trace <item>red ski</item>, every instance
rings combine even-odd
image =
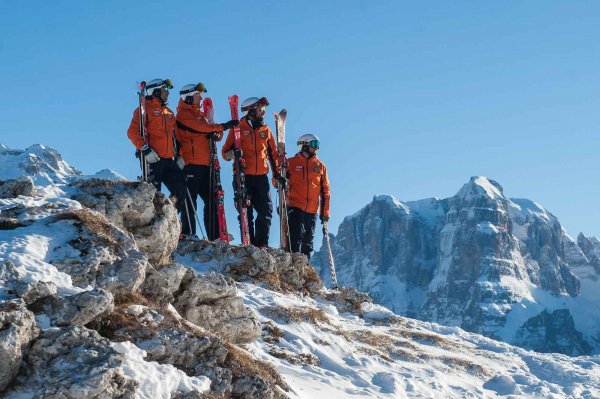
[[[246,246],[250,244],[250,237],[248,219],[248,210],[249,202],[245,185],[245,161],[241,155],[241,136],[239,127],[233,127],[234,137],[234,155],[235,153],[234,165],[235,191],[234,196],[235,204],[240,216],[240,227],[242,244]],[[233,95],[228,98],[231,111],[231,120],[239,120],[238,108],[239,100],[238,95]]]
[[[209,136],[210,154],[211,159],[210,176],[210,182],[211,188],[217,208],[217,212],[219,229],[219,238],[223,241],[229,243],[229,236],[226,222],[224,202],[224,191],[222,187],[220,176],[220,165],[217,154],[216,138],[213,136]],[[214,124],[214,111],[212,99],[207,97],[203,101],[203,109],[210,124]],[[212,223],[209,223],[209,228],[212,228]],[[211,209],[211,216],[213,211],[212,209]]]

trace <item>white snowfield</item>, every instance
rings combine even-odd
[[[342,313],[332,300],[279,293],[248,283],[237,284],[246,304],[258,314],[265,331],[262,338],[246,347],[248,351],[276,368],[290,387],[288,394],[291,398],[334,399],[341,398],[533,398],[600,398],[600,356],[576,357],[531,352],[453,327],[447,327],[397,316],[380,306],[363,302],[359,313]],[[39,211],[33,224],[11,230],[0,230],[0,261],[8,259],[13,262],[24,280],[54,281],[63,295],[82,291],[72,285],[70,277],[60,272],[50,262],[55,248],[72,239],[72,231],[47,228],[43,220],[59,208],[77,208],[82,205],[67,198],[65,180],[49,183],[59,177],[46,174],[44,184],[54,187],[35,198],[0,199],[0,213],[22,203],[35,204]],[[204,391],[209,388],[208,378],[189,377],[172,366],[143,361],[144,352],[129,342],[113,344],[113,348],[127,357],[122,373],[141,383],[136,393],[138,398],[169,398],[173,392]],[[0,176],[15,176],[19,171],[5,169],[19,166],[1,163]],[[203,273],[207,271],[183,256],[178,261]],[[0,280],[0,301],[2,297],[4,283]],[[44,328],[43,318],[38,318],[39,328]]]

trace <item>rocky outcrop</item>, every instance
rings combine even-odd
[[[53,296],[45,299],[42,304],[37,304],[42,308],[44,313],[50,317],[52,324],[58,326],[81,325],[86,325],[98,317],[112,313],[114,306],[114,299],[111,293],[102,289],[95,289],[70,296],[62,297]]]
[[[20,303],[11,301],[11,302],[0,303],[0,360],[0,392],[1,394],[17,375],[21,366],[22,360],[27,353],[31,343],[38,333],[33,313]]]
[[[4,181],[0,180],[0,198],[15,198],[21,195],[30,197],[35,195],[35,190],[33,181],[29,176],[24,176],[17,179],[10,179]]]
[[[237,281],[251,281],[255,283],[265,285],[271,289],[283,292],[292,292],[313,295],[318,294],[323,287],[322,281],[309,264],[307,258],[301,254],[291,254],[282,250],[270,248],[260,249],[253,246],[234,246],[226,245],[221,242],[215,243],[206,241],[194,242],[193,241],[181,243],[177,250],[178,254],[183,256],[188,255],[203,268],[206,264],[211,270],[228,275]]]
[[[574,356],[578,356],[590,353],[592,349],[591,345],[584,339],[581,332],[577,331],[574,324],[573,317],[567,309],[561,309],[550,312],[545,310],[538,315],[530,319],[520,327],[514,340],[514,344],[540,352],[550,353],[554,352],[566,354]]]
[[[387,196],[379,196],[355,215],[345,218],[336,237],[332,237],[332,247],[337,268],[338,282],[368,293],[376,303],[383,304],[399,314],[448,325],[453,325],[499,339],[512,309],[522,303],[554,297],[577,297],[580,293],[580,280],[573,274],[569,261],[585,264],[596,246],[590,244],[587,253],[568,240],[557,218],[532,201],[506,198],[500,185],[495,181],[482,177],[473,177],[455,196],[445,199],[429,199],[404,203]],[[329,280],[327,253],[324,249],[314,255],[313,262],[324,280]],[[528,349],[527,344],[551,339],[540,330],[524,329],[533,336],[518,341]],[[521,320],[511,320],[511,325],[523,326],[532,316],[524,313]],[[584,349],[589,347],[574,341],[570,345]],[[562,337],[577,340],[575,334]],[[547,341],[549,347],[556,347],[552,341]]]
[[[108,340],[102,337],[96,332],[80,326],[74,326],[61,329],[46,330],[33,344],[26,359],[26,372],[19,376],[13,389],[25,392],[35,397],[80,398],[134,398],[137,383],[124,377],[120,368],[123,356],[112,349]]]
[[[222,275],[212,272],[205,275],[196,275],[192,270],[176,265],[159,269],[150,275],[144,290],[147,294],[156,291],[158,300],[173,298],[172,304],[183,317],[191,322],[217,334],[227,340],[234,343],[249,343],[260,337],[261,327],[253,312],[244,305],[242,299],[238,296],[233,280]]]
[[[93,179],[76,182],[72,185],[79,191],[72,197],[86,207],[94,210],[104,215],[112,223],[118,227],[132,234],[139,250],[145,253],[153,266],[169,263],[171,254],[177,246],[180,228],[176,210],[171,201],[155,189],[151,184],[140,182],[119,182],[104,180]]]
[[[106,289],[112,293],[125,295],[138,292],[144,280],[148,262],[147,257],[142,253],[138,251],[134,241],[127,235],[106,220],[101,214],[85,209],[70,211],[59,214],[51,224],[58,228],[65,224],[72,226],[75,230],[75,237],[64,245],[56,248],[50,261],[58,270],[70,275],[74,285],[83,288],[90,286]]]

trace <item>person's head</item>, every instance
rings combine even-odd
[[[263,122],[266,111],[266,107],[269,103],[266,97],[259,98],[255,97],[250,97],[243,102],[241,106],[241,110],[244,116],[248,116],[252,120]]]
[[[305,134],[300,137],[297,141],[298,146],[302,152],[309,156],[317,153],[319,148],[320,144],[319,138],[315,135],[311,134]]]
[[[153,98],[157,98],[163,104],[167,104],[170,90],[173,86],[171,79],[166,79],[154,79],[146,84],[146,90],[147,96]]]
[[[183,86],[179,93],[180,93],[180,97],[184,102],[188,104],[199,105],[202,99],[202,95],[207,91],[203,83],[198,83],[196,84],[190,84]]]

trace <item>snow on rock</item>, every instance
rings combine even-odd
[[[137,382],[139,387],[136,391],[136,397],[140,399],[155,399],[162,398],[166,399],[170,398],[172,394],[177,392],[184,393],[196,392],[200,393],[208,391],[210,387],[210,380],[206,377],[189,377],[182,371],[173,366],[154,362],[148,362],[144,360],[146,352],[138,348],[133,344],[129,342],[117,342],[111,344],[112,348],[117,352],[125,356],[121,366],[125,377]]]

